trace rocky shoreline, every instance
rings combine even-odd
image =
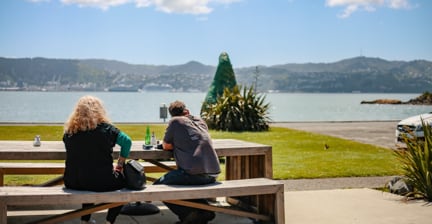
[[[420,96],[418,97],[405,102],[395,99],[380,99],[369,101],[361,101],[361,104],[401,104],[420,105],[432,105],[432,93],[426,92]]]

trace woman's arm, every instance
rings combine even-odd
[[[125,162],[126,158],[128,158],[130,151],[132,143],[132,142],[129,136],[124,133],[121,130],[117,137],[116,144],[118,144],[120,147],[120,156],[119,156],[116,168],[116,170],[120,170],[121,171]]]

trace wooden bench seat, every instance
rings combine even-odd
[[[133,191],[125,189],[111,192],[101,192],[77,191],[64,188],[60,186],[50,187],[25,187],[21,186],[15,187],[10,186],[0,187],[0,223],[7,223],[7,212],[8,206],[31,205],[49,205],[93,203],[99,204],[90,210],[78,210],[55,216],[42,220],[38,220],[37,223],[56,223],[66,220],[79,217],[86,214],[135,201],[166,201],[173,203],[219,212],[223,212],[235,215],[243,216],[261,220],[270,220],[280,224],[284,223],[284,184],[278,181],[265,178],[256,178],[254,179],[230,180],[207,185],[191,186],[169,185],[147,185],[145,189],[140,191]],[[189,199],[241,196],[249,196],[256,195],[256,202],[265,201],[271,200],[274,207],[270,209],[273,214],[261,214],[242,211],[208,205],[206,205],[180,200]]]
[[[19,162],[0,162],[0,186],[4,186],[4,175],[36,175],[59,174],[64,174],[65,163],[41,163]],[[140,162],[144,167],[144,171],[147,173],[162,172],[166,172],[167,169],[153,164],[149,162]],[[165,161],[160,163],[172,169],[175,169],[176,167],[175,161]]]

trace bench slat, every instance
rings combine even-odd
[[[20,170],[25,170],[29,172],[39,173],[40,172],[42,173],[46,171],[46,170],[53,169],[63,168],[64,170],[65,164],[63,163],[21,163],[9,162],[11,163],[4,162],[0,162],[0,170],[4,170],[5,174],[16,174],[13,172],[20,172]],[[162,170],[164,169],[158,167],[150,162],[140,162],[144,167],[146,172],[147,172],[146,168],[151,170],[157,168],[158,170]],[[160,162],[161,164],[166,165],[166,166],[171,168],[176,167],[176,165],[174,161],[163,161],[165,162]],[[34,173],[29,173],[32,174]]]
[[[4,186],[4,175],[30,175],[30,174],[34,175],[57,174],[64,174],[65,163],[14,163],[0,162],[0,186]],[[165,172],[169,169],[175,169],[176,165],[175,161],[166,161],[162,162],[157,162],[164,167],[160,167],[149,162],[139,162],[144,166],[144,170],[146,173]]]
[[[96,205],[90,207],[92,208],[80,209],[78,209],[74,211],[67,212],[63,214],[55,215],[54,216],[35,221],[36,222],[31,222],[28,224],[50,224],[62,222],[71,219],[85,215],[114,207],[119,206],[125,204],[123,203],[112,203],[108,204],[106,203],[102,203],[104,204],[100,204]]]
[[[20,186],[16,187],[12,186],[0,187],[0,198],[9,205],[29,205],[37,203],[42,204],[70,204],[91,203],[145,201],[153,201],[176,200],[215,197],[271,194],[283,190],[283,184],[277,181],[264,178],[258,178],[254,179],[234,180],[218,182],[214,184],[195,186],[165,185],[149,185],[144,189],[140,191],[133,191],[125,189],[109,192],[101,192],[79,191],[67,189],[59,186],[51,187],[34,187]]]
[[[133,201],[159,201],[178,200],[217,197],[243,196],[258,195],[269,195],[275,198],[275,207],[274,216],[276,223],[284,223],[284,184],[278,181],[265,178],[257,178],[253,179],[229,180],[207,185],[188,186],[180,185],[149,185],[144,189],[140,191],[133,191],[125,189],[109,192],[101,192],[79,191],[67,189],[58,186],[52,187],[40,187],[12,186],[0,187],[0,214],[5,216],[1,221],[6,221],[7,209],[7,205],[55,205],[64,204],[101,203],[125,203]]]
[[[271,221],[270,217],[265,215],[257,214],[250,212],[245,212],[247,211],[228,209],[226,208],[203,204],[195,202],[178,200],[168,200],[170,201],[166,201],[166,202],[179,205],[192,207],[202,209],[208,210],[216,212],[222,212],[228,214],[256,219],[266,221]]]

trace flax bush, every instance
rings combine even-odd
[[[225,88],[222,96],[218,97],[216,103],[203,105],[201,115],[208,125],[210,129],[226,131],[267,131],[269,128],[269,122],[270,120],[268,116],[270,107],[268,103],[265,103],[265,96],[256,93],[252,87],[247,88],[236,85],[231,89]]]
[[[426,123],[422,119],[422,125],[424,133],[424,138],[419,139],[413,135],[414,137],[409,138],[405,135],[404,141],[407,146],[406,150],[399,150],[395,152],[397,156],[402,165],[404,172],[404,176],[407,183],[413,186],[413,192],[407,196],[419,197],[424,198],[429,201],[432,201],[432,130],[431,126]]]

